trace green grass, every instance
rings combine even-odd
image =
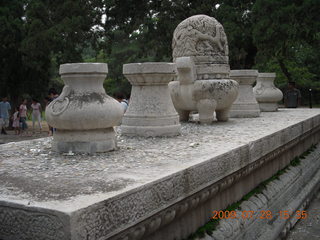
[[[274,175],[268,179],[259,184],[258,186],[248,193],[240,200],[230,205],[225,209],[222,211],[232,211],[241,210],[240,206],[242,202],[247,200],[253,196],[260,193],[266,188],[269,183],[277,179],[283,174],[287,171],[290,166],[294,167],[300,165],[302,159],[305,159],[307,155],[308,155],[315,150],[316,146],[317,145],[312,145],[310,148],[298,157],[296,157],[292,160],[288,166],[280,170]],[[202,238],[206,235],[205,234],[211,235],[214,230],[215,230],[219,223],[220,219],[211,219],[211,220],[207,222],[204,226],[200,227],[197,231],[189,236],[186,240],[193,240],[197,238]]]

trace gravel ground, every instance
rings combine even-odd
[[[42,126],[43,128],[41,134],[37,128],[33,134],[32,129],[32,123],[33,122],[29,121],[27,123],[29,127],[28,131],[22,135],[16,135],[14,131],[15,130],[9,130],[7,131],[7,135],[0,134],[0,144],[3,144],[11,142],[18,142],[22,141],[29,140],[46,137],[48,136],[48,126],[46,122],[44,121],[42,121]]]

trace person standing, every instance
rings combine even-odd
[[[127,99],[125,98],[124,94],[120,93],[116,93],[115,95],[115,99],[121,104],[124,112],[125,113],[128,107],[129,103]]]
[[[2,123],[1,134],[5,134],[6,136],[7,132],[5,130],[5,128],[9,127],[9,111],[11,110],[11,106],[9,102],[6,100],[8,100],[6,96],[4,97],[3,97],[1,102],[0,103],[0,118],[2,119]]]
[[[27,131],[28,126],[26,122],[27,118],[27,99],[24,99],[22,103],[19,108],[20,118],[21,128],[22,134],[26,129]]]
[[[56,89],[54,88],[50,88],[48,93],[50,100],[50,102],[59,97],[59,95]]]
[[[38,123],[39,128],[40,130],[40,134],[42,130],[41,121],[41,105],[36,99],[32,99],[32,105],[31,103],[32,113],[32,120],[33,132],[35,132],[35,121],[39,122]]]
[[[12,126],[15,130],[15,134],[17,135],[20,134],[20,118],[19,107],[17,107],[16,106],[15,111],[13,115],[13,121]]]
[[[295,83],[296,82],[289,82],[288,84],[288,88],[284,95],[284,101],[285,107],[290,108],[297,108],[301,103],[301,95],[300,90],[297,89]]]

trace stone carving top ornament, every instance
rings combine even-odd
[[[209,56],[210,63],[224,64],[228,64],[228,49],[227,38],[222,25],[215,19],[211,17],[204,15],[196,15],[182,21],[177,27],[174,32],[172,44],[174,62],[177,57],[194,56]]]
[[[227,121],[229,117],[229,113],[232,103],[236,100],[239,86],[237,82],[229,78],[230,71],[230,67],[228,63],[228,45],[226,36],[222,25],[215,18],[204,15],[196,15],[182,21],[177,27],[174,32],[172,43],[173,53],[173,60],[176,64],[177,68],[177,80],[169,83],[169,86],[173,103],[179,115],[181,121],[188,121],[190,111],[195,111],[199,112],[199,119],[201,123],[212,123],[214,111],[218,121]]]

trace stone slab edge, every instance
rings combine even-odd
[[[224,219],[220,221],[218,226],[211,236],[207,235],[200,239],[211,240],[224,240],[248,239],[271,240],[285,237],[288,232],[295,224],[298,220],[293,215],[286,220],[280,219],[276,212],[287,210],[291,212],[301,211],[306,208],[312,197],[320,188],[320,144],[317,149],[306,158],[301,161],[301,164],[295,167],[290,167],[288,171],[279,177],[279,180],[275,180],[269,183],[263,192],[252,197],[240,205],[241,211],[237,211],[237,216],[241,216],[242,211],[254,211],[254,216],[250,219]],[[265,211],[269,210],[273,215],[272,219],[260,219],[259,216],[261,210]]]
[[[31,239],[35,240],[39,239],[54,240],[67,240],[71,239],[70,222],[70,217],[68,214],[50,210],[41,208],[24,206],[20,204],[11,203],[11,202],[0,201],[0,240],[18,240]]]

